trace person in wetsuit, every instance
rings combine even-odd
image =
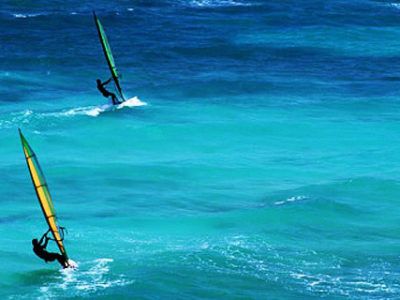
[[[96,80],[97,84],[97,88],[105,98],[111,97],[113,105],[116,105],[122,103],[122,102],[118,100],[117,96],[113,93],[112,93],[105,89],[105,87],[112,79],[111,77],[110,79],[104,82],[100,82],[102,81],[99,79]]]
[[[37,239],[33,239],[32,242],[33,247],[33,251],[39,258],[43,259],[46,263],[51,262],[57,260],[63,268],[67,268],[68,267],[68,263],[65,257],[62,255],[58,253],[47,252],[46,249],[48,242],[51,239],[47,236],[50,231],[50,228],[41,238],[39,241]],[[43,242],[44,239],[44,244]]]

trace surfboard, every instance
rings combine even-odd
[[[65,248],[63,240],[62,227],[59,226],[55,210],[46,179],[45,180],[44,174],[40,166],[39,162],[35,153],[31,147],[19,128],[19,133],[23,149],[24,154],[28,168],[35,191],[46,222],[50,230],[54,240],[57,246],[60,251],[61,255],[63,255],[67,262],[69,260],[67,252]]]

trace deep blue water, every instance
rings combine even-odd
[[[0,170],[3,179],[0,183],[0,297],[12,299],[51,298],[158,299],[398,299],[400,290],[399,200],[400,196],[400,1],[269,1],[261,0],[55,1],[3,0],[0,5]],[[65,244],[69,254],[80,266],[76,272],[60,271],[56,264],[45,264],[32,254],[30,240],[47,230],[26,167],[17,131],[19,126],[38,156],[48,181],[60,222],[68,231]],[[122,78],[121,83],[126,97],[137,97],[132,106],[113,110],[96,90],[95,78],[106,79],[110,76],[98,39],[91,11],[96,11],[106,31]]]

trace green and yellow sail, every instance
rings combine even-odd
[[[117,90],[119,95],[122,99],[123,100],[125,100],[122,91],[119,80],[119,76],[111,50],[108,40],[103,27],[100,21],[96,15],[94,11],[93,14],[98,34],[106,60],[108,65]]]
[[[68,259],[67,253],[64,246],[59,227],[57,224],[57,219],[54,207],[47,183],[44,176],[35,153],[30,146],[20,130],[19,131],[22,145],[27,164],[36,193],[45,218],[50,230],[57,245],[62,255]]]

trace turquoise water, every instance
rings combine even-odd
[[[400,4],[383,1],[252,1],[215,0],[125,1],[42,1],[3,1],[0,5],[0,45],[0,170],[4,178],[0,182],[0,261],[0,297],[12,299],[50,298],[155,299],[398,299],[400,290],[399,198],[400,192],[399,96],[400,72]],[[45,264],[33,255],[30,241],[47,230],[29,177],[18,136],[19,126],[38,156],[50,187],[60,222],[68,231],[65,244],[71,258],[79,263],[78,271],[60,271],[56,264]],[[107,32],[122,78],[122,86],[127,97],[139,97],[134,106],[111,110],[96,90],[95,78],[106,79],[109,75],[98,41],[91,13],[96,10]]]

